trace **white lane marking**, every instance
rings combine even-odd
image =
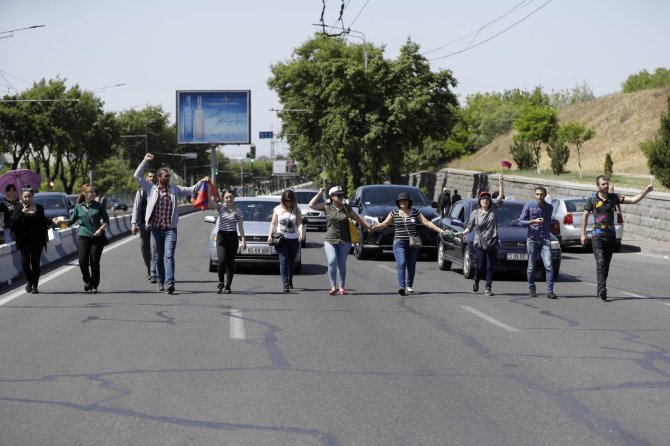
[[[67,265],[56,270],[40,278],[40,286],[66,273],[75,268],[78,268],[78,265]],[[24,289],[20,288],[0,300],[0,306],[10,302],[26,293]],[[104,249],[103,254],[136,239],[132,236],[114,243]]]
[[[396,269],[394,268],[389,267],[386,265],[379,265],[379,267],[388,271],[392,273],[396,273]]]
[[[460,307],[483,319],[499,327],[511,332],[520,332],[521,330],[506,324],[484,313],[469,306],[462,306]]]
[[[646,299],[650,298],[648,296],[644,296],[637,294],[629,292],[623,291],[621,291],[621,294],[636,298]]]
[[[243,318],[242,317],[242,310],[231,309],[229,318],[230,324],[229,331],[229,335],[231,339],[238,339],[242,340],[246,339],[245,327]]]
[[[670,259],[670,256],[666,255],[659,255],[640,253],[635,253],[633,254],[649,257],[663,259]]]

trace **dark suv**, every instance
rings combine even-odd
[[[429,220],[438,225],[439,217],[435,210],[437,203],[431,203],[421,190],[413,186],[403,185],[381,184],[383,185],[367,185],[357,188],[349,202],[350,206],[369,224],[376,224],[385,220],[388,215],[393,209],[397,209],[396,198],[400,192],[408,193],[413,201],[412,206],[418,210]],[[395,227],[391,225],[385,230],[371,234],[358,227],[362,241],[354,246],[354,253],[358,259],[366,259],[372,256],[381,254],[383,250],[391,250],[395,231]],[[417,231],[422,240],[422,252],[427,253],[430,257],[435,258],[437,251],[437,233],[436,233],[417,222]]]
[[[45,215],[50,221],[56,217],[62,217],[69,218],[70,210],[72,207],[67,195],[61,192],[39,192],[34,195],[34,202],[38,203],[44,207]],[[52,223],[53,228],[57,226]]]

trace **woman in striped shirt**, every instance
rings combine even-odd
[[[219,293],[230,294],[233,275],[235,258],[239,247],[238,229],[239,227],[239,237],[241,237],[242,249],[246,249],[246,244],[244,232],[244,223],[242,211],[234,205],[234,195],[232,191],[226,191],[223,198],[224,205],[218,204],[219,215],[218,220],[217,246],[218,266],[217,270],[219,281],[215,292]]]
[[[413,293],[413,285],[416,268],[416,262],[420,251],[420,247],[410,246],[410,236],[414,237],[418,235],[416,227],[418,222],[431,229],[441,234],[446,232],[431,222],[416,209],[412,207],[413,203],[408,193],[401,192],[398,195],[396,202],[398,209],[392,210],[383,222],[372,227],[370,231],[374,231],[387,228],[392,222],[395,228],[393,246],[393,252],[396,259],[398,287],[399,285],[398,293],[403,296],[407,293]]]

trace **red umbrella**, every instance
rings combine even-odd
[[[16,170],[11,170],[0,176],[0,192],[4,193],[8,185],[11,184],[15,185],[19,194],[24,186],[31,186],[35,192],[39,189],[41,182],[41,178],[39,174],[27,169],[18,169]]]

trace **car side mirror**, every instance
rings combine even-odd
[[[456,219],[452,219],[451,222],[452,225],[460,227],[464,227],[464,223],[460,220]]]

